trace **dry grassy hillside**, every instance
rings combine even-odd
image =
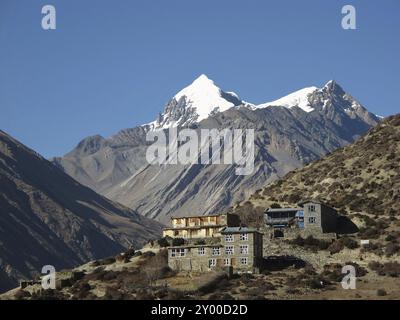
[[[355,143],[338,150],[321,159],[311,163],[301,169],[294,170],[280,180],[268,185],[251,196],[248,201],[236,205],[232,210],[242,215],[250,207],[255,208],[252,212],[256,214],[260,212],[257,208],[265,208],[275,203],[282,205],[294,205],[304,199],[314,198],[327,202],[344,214],[349,213],[363,213],[376,216],[397,217],[400,212],[400,114],[388,118],[383,121]],[[248,217],[248,218],[256,221],[256,217]]]

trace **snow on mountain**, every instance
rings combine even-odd
[[[258,105],[257,108],[263,108],[271,106],[283,106],[289,108],[297,106],[306,112],[310,112],[314,110],[310,103],[308,99],[309,95],[315,92],[318,88],[313,86],[312,87],[308,87],[294,92],[288,95],[274,101],[269,102]]]
[[[215,85],[213,81],[203,74],[202,74],[189,85],[177,93],[168,103],[165,108],[163,113],[160,114],[157,120],[147,125],[155,129],[161,129],[173,126],[186,126],[200,121],[207,118],[212,114],[216,112],[223,112],[235,106],[241,105],[243,103],[235,92],[225,92]]]
[[[289,108],[298,107],[307,113],[314,111],[323,112],[327,112],[334,109],[339,112],[344,111],[351,118],[359,117],[363,118],[367,117],[370,124],[375,123],[376,119],[369,119],[368,112],[360,103],[347,93],[333,80],[328,81],[323,87],[319,88],[315,86],[307,87],[299,90],[273,101],[257,105],[240,99],[234,92],[226,92],[222,90],[210,79],[206,75],[202,74],[191,84],[180,91],[170,100],[163,111],[156,120],[146,125],[147,129],[165,129],[171,127],[185,127],[199,122],[218,112],[223,112],[235,106],[242,106],[252,110],[260,109],[275,106]]]
[[[226,96],[225,97],[221,89],[215,85],[213,81],[209,79],[206,75],[202,74],[201,76],[196,79],[193,83],[179,92],[174,96],[175,100],[179,101],[182,97],[186,97],[187,102],[189,106],[196,108],[196,111],[199,116],[198,121],[202,120],[208,117],[212,111],[218,108],[220,112],[222,112],[236,105],[228,100]],[[225,94],[229,95],[234,98],[238,100],[238,96],[234,93],[230,93],[226,92]]]

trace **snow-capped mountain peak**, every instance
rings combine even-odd
[[[342,89],[340,85],[333,80],[328,81],[325,85],[319,88],[315,86],[307,87],[296,91],[276,100],[269,102],[256,105],[242,100],[233,92],[223,91],[210,79],[206,75],[202,74],[189,85],[177,93],[168,103],[163,112],[159,114],[158,119],[146,125],[151,129],[163,129],[171,127],[183,127],[195,124],[217,112],[223,112],[235,106],[243,106],[253,110],[275,106],[291,109],[297,107],[307,113],[314,112],[327,113],[332,114],[345,112],[351,118],[361,118],[366,122],[372,124],[379,120],[375,117],[370,115],[366,109],[356,100]]]
[[[207,118],[213,113],[218,111],[221,112],[225,111],[230,108],[240,105],[243,103],[237,95],[233,92],[225,92],[215,85],[214,81],[208,78],[206,75],[202,74],[189,85],[177,93],[169,102],[165,108],[164,112],[159,115],[158,120],[149,124],[155,128],[167,128],[173,126],[186,126],[200,121]]]
[[[348,109],[349,105],[359,106],[360,104],[343,90],[334,80],[329,80],[324,86],[320,88],[313,86],[304,88],[289,94],[279,99],[256,106],[254,108],[263,108],[273,106],[279,106],[289,108],[298,107],[308,113],[317,110],[324,110],[327,106],[332,105],[340,109]]]
[[[257,108],[263,108],[271,106],[283,106],[289,108],[297,106],[306,112],[310,112],[314,110],[314,109],[310,104],[308,97],[319,88],[313,86],[311,87],[303,88],[279,99],[259,105],[258,104]]]

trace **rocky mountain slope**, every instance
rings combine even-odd
[[[235,202],[246,198],[257,189],[291,171],[355,140],[372,126],[378,123],[379,119],[348,94],[336,82],[331,81],[321,88],[312,87],[302,90],[273,102],[258,105],[242,102],[236,94],[223,92],[210,80],[203,75],[172,98],[156,121],[142,126],[124,130],[109,138],[97,136],[87,138],[80,142],[76,148],[63,157],[53,159],[53,162],[74,178],[104,195],[136,210],[140,213],[163,222],[168,222],[170,215],[209,214],[225,210]],[[233,165],[193,165],[149,166],[145,159],[145,154],[148,143],[145,139],[147,132],[151,130],[165,130],[172,126],[180,128],[188,127],[200,130],[206,128],[255,129],[255,160],[253,174],[246,176],[237,176]]]
[[[249,199],[232,209],[236,213],[251,212],[257,215],[255,208],[265,208],[274,203],[282,205],[294,205],[304,199],[319,199],[335,207],[345,214],[351,213],[354,217],[363,217],[370,229],[376,226],[377,222],[382,221],[381,227],[389,230],[388,226],[398,218],[400,210],[400,114],[386,118],[364,136],[352,144],[335,151],[323,158],[307,165],[303,168],[295,170],[289,173],[282,179],[270,184],[254,193]]]
[[[57,269],[74,266],[90,260],[115,254],[132,245],[136,247],[141,246],[147,239],[158,237],[161,230],[160,224],[148,219],[121,205],[114,203],[75,181],[51,163],[0,130],[0,292],[15,285],[20,279],[30,278],[39,273],[43,265],[53,265]]]

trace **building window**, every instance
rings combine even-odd
[[[212,250],[212,254],[213,256],[220,255],[220,248],[218,247],[213,247]]]
[[[226,246],[225,249],[225,254],[228,255],[233,255],[234,253],[234,246]]]
[[[209,265],[210,269],[211,267],[215,267],[216,265],[216,259],[209,259]]]
[[[191,225],[195,224],[193,225],[197,225],[197,219],[195,218],[189,218],[189,222]]]
[[[248,245],[240,245],[240,254],[248,254]]]
[[[229,258],[225,258],[224,261],[224,266],[230,266],[231,264],[231,260]]]
[[[232,234],[228,234],[226,235],[225,236],[225,241],[228,242],[234,242],[234,235]]]
[[[240,263],[243,265],[247,265],[248,263],[248,258],[247,257],[244,257],[240,258]]]
[[[315,205],[309,205],[309,211],[312,212],[316,212],[316,210]]]
[[[248,234],[247,233],[244,233],[240,234],[240,241],[248,241]]]
[[[184,257],[186,253],[185,249],[181,249],[182,248],[178,249],[172,249],[171,252],[171,257]]]
[[[315,224],[316,222],[316,217],[309,217],[309,219],[308,219],[310,224]]]
[[[202,256],[205,255],[205,248],[204,247],[200,247],[199,249],[198,247],[198,255]]]

